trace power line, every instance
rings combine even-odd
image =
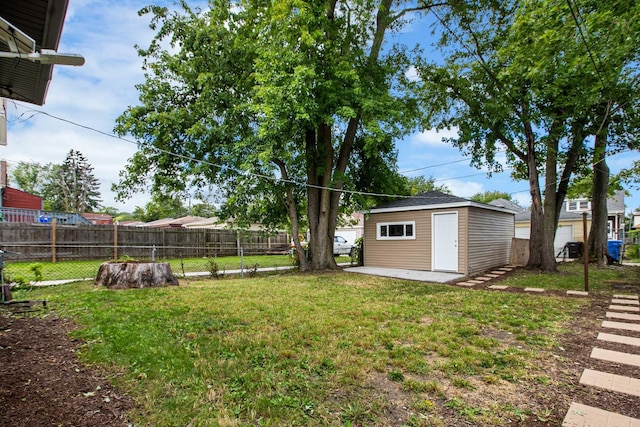
[[[330,187],[320,186],[276,177],[232,168],[207,161],[161,149],[147,144],[141,143],[100,130],[87,125],[83,125],[68,119],[62,118],[43,111],[29,108],[25,111],[34,113],[28,120],[40,114],[89,131],[98,133],[102,135],[138,146],[143,146],[150,149],[178,158],[212,166],[219,169],[228,169],[233,171],[240,175],[247,175],[275,182],[280,182],[310,188],[332,191],[338,191],[342,193],[378,197],[407,198],[412,198],[417,196],[412,196],[393,194],[366,192],[352,190],[338,189]],[[433,181],[435,182],[448,181],[487,174],[488,172],[479,173],[456,177],[442,178]],[[415,170],[425,169],[431,167],[444,166],[468,160],[468,158],[463,159],[438,165],[433,165]],[[510,195],[521,193],[531,189],[527,189],[510,193]],[[627,149],[619,152],[618,154],[622,153],[636,151],[631,149]],[[604,161],[606,159],[602,159],[594,164]],[[555,182],[558,184],[561,179]],[[19,104],[15,104],[17,108]]]
[[[80,124],[71,120],[56,116],[47,112],[28,108],[26,111],[35,113],[28,118],[30,119],[40,114],[62,122],[112,138],[149,149],[178,158],[182,160],[187,160],[214,167],[221,170],[226,169],[231,170],[240,175],[246,175],[275,182],[279,182],[303,187],[331,191],[338,191],[342,193],[376,197],[405,198],[410,198],[415,196],[382,193],[366,192],[328,187],[305,183],[289,179],[285,179],[258,173],[240,170],[236,168],[221,165],[208,161],[162,149],[148,144],[138,142],[103,131],[86,125]],[[459,178],[447,178],[442,180],[451,180]],[[461,161],[450,162],[457,163]],[[474,176],[479,174],[469,175]]]

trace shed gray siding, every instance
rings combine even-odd
[[[512,238],[514,237],[514,215],[509,213],[505,213],[476,208],[470,208],[468,220],[468,269],[467,274],[472,274],[490,269],[494,267],[504,265],[509,263]]]

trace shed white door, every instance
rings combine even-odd
[[[452,213],[445,213],[433,214],[432,219],[432,246],[433,250],[432,265],[432,270],[449,271],[458,272],[458,214],[454,212]]]

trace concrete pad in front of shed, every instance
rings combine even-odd
[[[444,283],[454,281],[461,279],[465,275],[456,273],[413,270],[361,266],[359,267],[355,267],[345,268],[344,271],[349,272],[402,279],[426,282]]]

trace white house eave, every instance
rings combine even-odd
[[[465,201],[461,202],[437,204],[420,205],[400,207],[382,208],[373,208],[368,211],[364,211],[361,213],[381,213],[402,212],[441,209],[452,209],[464,207],[473,207],[495,211],[515,215],[515,212],[507,209],[495,206],[483,204],[472,201]]]

